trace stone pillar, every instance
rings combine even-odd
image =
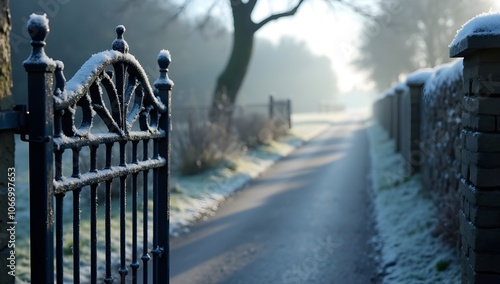
[[[480,32],[493,28],[486,25],[492,22],[496,23],[500,22],[500,14],[491,14],[477,17],[465,25],[450,46],[450,57],[464,57],[464,68],[463,72],[464,86],[464,106],[462,120],[464,143],[462,153],[462,178],[460,186],[462,207],[460,217],[460,229],[462,241],[461,255],[462,267],[462,283],[474,284],[485,283],[500,283],[500,29],[487,34]]]
[[[392,138],[392,113],[391,109],[392,107],[393,95],[390,95],[390,93],[386,93],[384,97],[384,122],[385,120],[384,126],[385,130],[386,130],[389,137]]]
[[[391,116],[391,138],[395,141],[396,151],[398,151],[397,148],[397,141],[399,126],[399,115],[398,117],[399,111],[399,95],[395,92],[394,88],[390,88],[391,106],[391,110],[390,108]]]
[[[403,131],[402,133],[403,121],[403,107],[402,103],[403,99],[403,94],[405,91],[405,87],[407,87],[403,84],[400,83],[396,84],[394,88],[395,100],[393,108],[396,117],[395,118],[395,129],[396,131],[394,139],[395,141],[395,151],[401,153],[402,147],[402,139]]]
[[[396,145],[396,150],[398,150],[406,161],[409,162],[410,152],[410,114],[411,104],[409,94],[409,90],[406,84],[402,83],[398,83],[395,88],[395,90],[399,97],[399,105],[398,112],[399,122],[399,134],[397,138]]]
[[[393,138],[393,125],[392,127],[393,122],[393,118],[394,116],[392,110],[394,94],[387,90],[384,96],[384,109],[385,125],[384,129],[385,128],[389,137],[389,138]]]
[[[412,166],[414,172],[419,172],[421,163],[420,158],[420,150],[421,116],[422,109],[421,109],[423,89],[426,81],[432,74],[434,72],[430,69],[423,69],[410,74],[407,78],[406,84],[409,88],[410,104],[410,128],[409,132],[410,138],[410,152],[406,158]]]

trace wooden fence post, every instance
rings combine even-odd
[[[273,119],[274,115],[274,100],[273,95],[269,95],[269,119]]]
[[[292,115],[291,100],[289,99],[287,99],[287,106],[286,104],[287,108],[287,118],[288,128],[290,129],[292,128],[291,113]]]

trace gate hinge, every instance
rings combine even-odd
[[[0,111],[0,130],[13,130],[17,133],[22,135],[26,133],[27,129],[27,118],[28,114],[26,105],[15,105],[12,111]]]

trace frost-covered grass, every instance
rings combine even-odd
[[[292,116],[293,128],[289,134],[278,141],[274,141],[267,145],[250,150],[245,154],[215,168],[198,175],[173,177],[170,203],[171,211],[171,217],[170,232],[175,235],[182,231],[183,225],[188,225],[195,220],[213,212],[224,199],[251,179],[257,176],[279,159],[292,151],[297,147],[320,133],[336,121],[341,121],[343,115],[321,114],[297,114]],[[16,222],[23,225],[16,229],[16,283],[30,283],[29,232],[29,222],[28,157],[27,144],[17,139],[16,144]],[[82,197],[81,226],[80,244],[81,248],[82,283],[88,283],[90,255],[90,221],[88,215],[88,197]],[[73,267],[72,256],[72,211],[70,206],[65,208],[64,217],[64,228],[65,235],[63,245],[65,279],[70,282]],[[113,199],[112,206],[111,236],[112,257],[115,261],[112,270],[116,272],[118,258],[120,225],[119,220],[119,199]],[[104,272],[104,228],[103,219],[104,201],[99,197],[98,214],[98,232],[98,255],[99,271]],[[131,250],[131,216],[127,213],[127,255]],[[142,227],[141,216],[139,216],[139,239],[142,239]],[[127,210],[130,210],[131,198],[130,193],[127,197]],[[71,202],[71,193],[64,199]],[[87,194],[88,190],[83,189],[82,196]],[[151,226],[148,231],[152,237]],[[129,256],[126,265],[130,264]]]
[[[372,161],[372,177],[374,196],[374,204],[376,215],[376,224],[379,235],[379,241],[381,245],[381,268],[383,272],[383,283],[460,283],[460,267],[457,251],[447,245],[441,240],[433,235],[438,219],[437,209],[429,197],[424,196],[421,189],[421,180],[419,175],[407,176],[405,170],[406,165],[401,156],[394,151],[394,142],[389,139],[385,131],[377,123],[370,123],[368,130],[368,136],[370,140]]]

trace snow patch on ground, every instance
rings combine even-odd
[[[383,277],[382,283],[460,283],[460,266],[457,252],[432,235],[437,220],[437,209],[429,198],[422,195],[420,175],[407,176],[405,169],[406,164],[401,156],[394,151],[394,142],[389,139],[385,131],[377,124],[371,123],[367,130],[370,143],[370,149],[372,161],[372,176],[376,224],[381,244],[381,266]]]

